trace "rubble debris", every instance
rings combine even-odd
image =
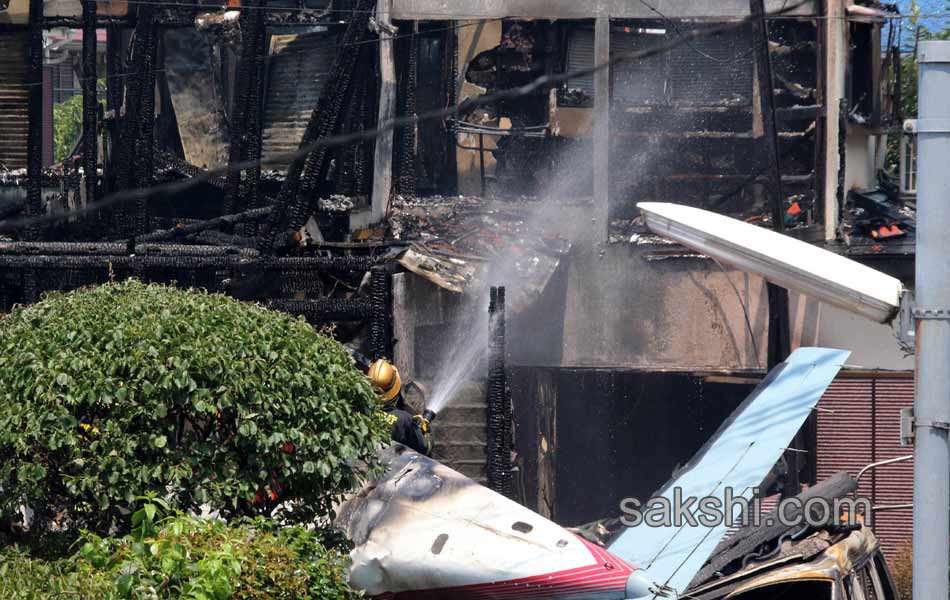
[[[542,294],[561,261],[571,248],[571,241],[545,216],[544,201],[527,199],[514,203],[462,196],[418,199],[398,196],[393,201],[390,218],[391,234],[394,239],[409,241],[413,244],[400,261],[407,269],[452,292],[461,292],[486,283],[486,278],[490,278],[492,260],[498,256],[517,257],[510,262],[512,271],[502,276],[520,281],[517,293],[513,290],[509,302],[513,310],[519,311]]]

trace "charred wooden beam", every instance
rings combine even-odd
[[[378,261],[368,257],[315,257],[263,258],[257,259],[244,256],[243,251],[220,254],[157,255],[99,254],[94,255],[78,254],[46,254],[40,255],[26,254],[0,254],[0,268],[13,269],[57,270],[122,268],[143,271],[151,269],[193,270],[204,269],[214,270],[253,266],[264,272],[282,273],[295,272],[331,272],[340,273],[369,271]]]
[[[250,0],[241,16],[241,28],[244,37],[236,82],[234,108],[231,120],[229,150],[229,165],[260,158],[261,92],[263,64],[262,60],[264,37],[263,0]],[[256,193],[259,186],[261,169],[258,163],[253,169],[229,171],[225,188],[223,212],[228,214],[241,209],[249,199],[245,192]]]
[[[98,144],[97,137],[98,115],[97,76],[96,56],[97,42],[96,16],[97,12],[97,0],[82,0],[83,35],[82,54],[83,131],[82,138],[83,166],[87,202],[95,202],[97,197],[98,179]]]
[[[43,0],[30,0],[29,9],[29,17],[30,25],[28,41],[29,51],[27,81],[29,87],[28,100],[27,176],[28,215],[38,215],[42,210],[43,130],[43,31],[42,27],[43,11]],[[27,230],[27,237],[36,238],[38,231],[32,227]]]
[[[512,413],[506,367],[505,316],[505,287],[491,287],[490,292],[489,319],[489,341],[487,402],[488,406],[487,467],[488,487],[501,494],[511,498],[513,492],[512,485],[513,480],[511,456],[512,446],[511,428],[512,424]]]
[[[303,316],[311,322],[350,321],[360,321],[371,317],[373,313],[373,301],[362,299],[347,299],[320,298],[316,299],[294,300],[275,299],[266,301],[266,307],[298,316]]]
[[[153,174],[155,58],[157,47],[157,38],[154,20],[155,8],[153,4],[146,3],[138,5],[129,72],[123,77],[125,85],[124,103],[125,115],[120,121],[120,146],[117,158],[117,189],[127,189],[135,187],[147,187],[151,182]],[[128,230],[135,234],[143,233],[147,226],[147,199],[143,196],[128,215],[128,209],[116,211],[120,228]]]
[[[351,88],[361,47],[367,46],[363,42],[369,34],[368,24],[376,0],[359,0],[355,5],[342,41],[342,50],[337,54],[331,75],[310,118],[301,143],[301,148],[309,146],[317,140],[333,135],[338,129]],[[315,207],[318,197],[318,186],[326,176],[331,154],[329,148],[321,147],[291,163],[275,206],[259,239],[258,248],[263,252],[271,252],[280,237],[281,244],[302,226]]]
[[[371,307],[370,320],[370,344],[372,358],[392,358],[392,323],[392,274],[377,266],[371,271],[370,280]]]
[[[138,237],[137,241],[158,241],[182,238],[204,231],[251,221],[261,220],[272,212],[272,207],[264,207],[230,215],[225,215],[211,219],[171,228],[148,233]]]
[[[27,81],[29,86],[28,101],[27,172],[27,215],[36,216],[43,212],[42,197],[43,137],[43,32],[42,26],[43,14],[43,0],[29,0],[29,19],[30,27],[28,36],[29,62]],[[37,301],[39,292],[36,272],[32,269],[24,272],[23,283],[23,296],[25,301],[32,302]],[[25,230],[25,238],[34,239],[40,235],[37,227],[31,226]]]
[[[104,148],[106,149],[103,164],[105,190],[110,193],[117,189],[117,154],[120,143],[119,113],[121,109],[124,85],[123,78],[123,31],[120,27],[112,26],[107,29],[106,36],[106,111],[109,116],[104,128]]]

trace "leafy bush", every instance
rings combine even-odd
[[[151,492],[168,499],[174,509],[193,510],[204,503],[227,518],[272,513],[291,522],[306,522],[327,514],[336,496],[360,483],[360,461],[372,462],[377,448],[388,439],[388,428],[368,382],[340,345],[300,320],[222,296],[130,281],[50,296],[32,307],[18,308],[0,322],[0,513],[10,517],[24,502],[36,510],[40,523],[53,521],[104,533],[126,521],[121,516],[138,496]]]
[[[60,162],[66,160],[74,149],[81,136],[83,127],[83,96],[79,92],[63,102],[53,105],[53,126],[54,162]],[[99,93],[99,104],[105,107],[104,94],[106,87],[105,79],[97,79],[97,86]]]
[[[151,499],[132,515],[134,526],[130,535],[119,538],[104,538],[88,533],[80,542],[78,550],[70,559],[49,561],[30,557],[16,548],[0,552],[0,597],[11,600],[40,598],[73,597],[108,600],[121,598],[148,599],[242,600],[289,599],[354,600],[362,596],[350,588],[343,575],[345,555],[340,549],[325,547],[318,533],[301,527],[279,528],[271,521],[261,518],[249,522],[229,524],[218,520],[205,520],[178,514],[163,519],[161,505]]]
[[[81,563],[70,560],[47,560],[32,557],[25,551],[15,546],[0,549],[0,596],[7,600],[32,600],[75,597],[83,600],[106,599],[115,585],[105,574],[96,572],[86,563]]]

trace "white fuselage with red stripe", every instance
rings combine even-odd
[[[634,567],[539,515],[432,460],[396,446],[389,454],[390,469],[384,476],[370,484],[340,508],[337,524],[356,545],[351,554],[351,583],[374,597],[396,600],[468,600],[565,599],[624,600]]]

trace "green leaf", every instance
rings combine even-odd
[[[133,582],[133,574],[122,574],[116,581],[116,586],[119,594],[126,597],[131,594]]]

